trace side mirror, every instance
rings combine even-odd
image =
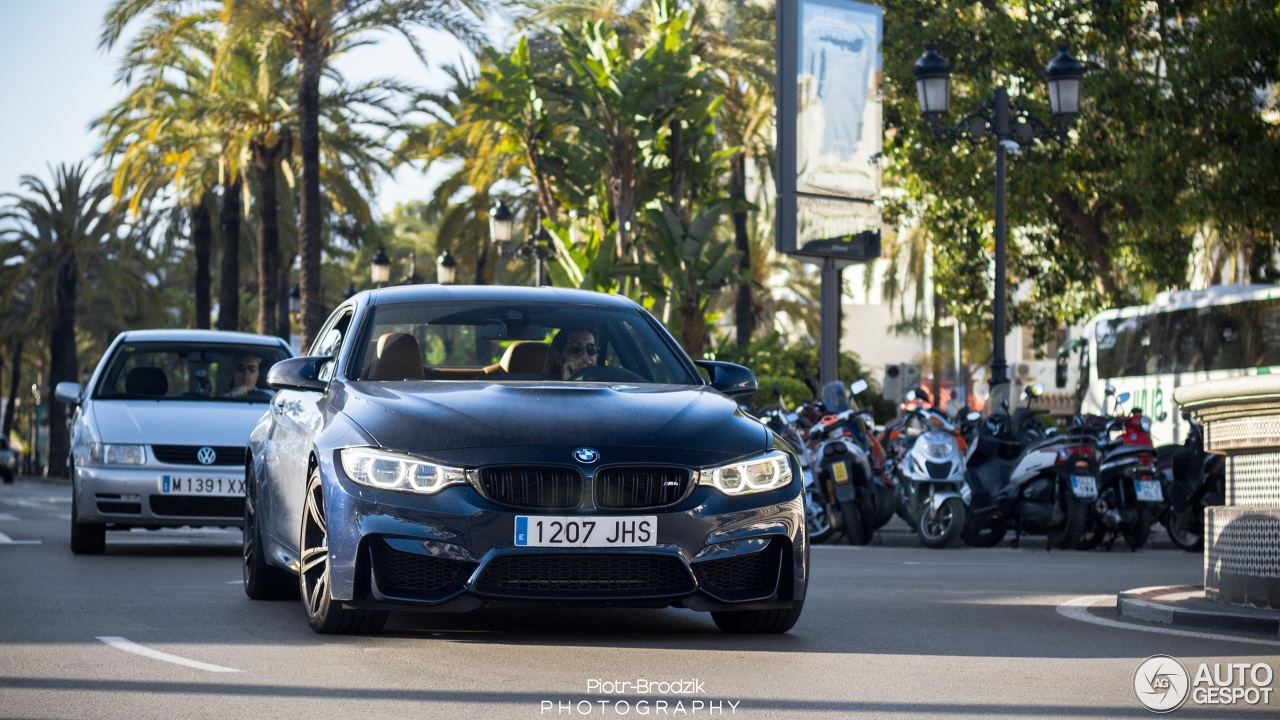
[[[1161,411],[1161,412],[1156,418],[1157,421],[1162,422],[1166,420],[1169,414],[1165,411]]]
[[[1114,395],[1116,391],[1115,387],[1108,381],[1105,385],[1104,394],[1108,396]]]
[[[1117,398],[1118,403],[1123,403],[1127,402],[1130,398],[1130,393],[1126,392],[1120,394]]]
[[[79,383],[71,382],[60,382],[55,387],[55,399],[66,404],[74,406],[79,405],[82,393],[82,388]]]
[[[742,365],[721,361],[697,360],[695,364],[707,372],[711,387],[727,396],[734,397],[755,393],[758,389],[758,380],[752,371]]]
[[[275,389],[293,390],[324,391],[329,383],[318,378],[320,369],[324,364],[333,360],[332,356],[306,356],[287,359],[273,364],[268,373],[267,384]]]
[[[868,384],[865,379],[859,379],[850,385],[849,391],[851,396],[855,396],[863,392],[868,388]]]

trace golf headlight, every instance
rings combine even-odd
[[[145,445],[102,443],[90,443],[89,448],[89,460],[91,464],[110,465],[140,465],[146,462]]]
[[[954,443],[950,441],[940,442],[941,443],[926,442],[924,446],[925,454],[931,458],[940,459],[945,459],[949,457],[954,450]]]
[[[702,470],[697,473],[697,482],[701,485],[710,485],[727,495],[741,495],[775,490],[790,484],[792,477],[788,457],[784,452],[774,451],[754,459]]]
[[[340,454],[342,466],[347,476],[357,483],[375,488],[415,492],[423,494],[435,494],[447,486],[467,482],[465,469],[440,465],[405,455],[372,448],[356,447],[341,449]]]

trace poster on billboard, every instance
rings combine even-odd
[[[780,0],[778,7],[778,77],[779,223],[777,247],[780,252],[867,261],[879,256],[879,200],[881,180],[879,161],[882,148],[881,43],[884,12],[878,6],[847,0]]]

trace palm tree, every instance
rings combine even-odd
[[[185,212],[195,264],[193,278],[194,328],[210,328],[211,304],[211,260],[213,240],[213,218],[217,201],[212,190],[217,184],[221,145],[195,103],[210,85],[211,55],[193,49],[191,39],[201,24],[217,16],[178,16],[162,8],[127,48],[116,81],[131,87],[125,98],[93,123],[103,136],[101,154],[114,169],[113,190],[117,200],[126,201],[131,215],[137,218],[146,204],[169,191]],[[123,26],[113,27],[110,13],[101,46],[111,48]]]
[[[226,0],[223,18],[228,31],[224,42],[232,46],[245,36],[277,36],[293,50],[298,62],[297,89],[301,174],[299,241],[302,345],[309,346],[324,319],[321,275],[322,229],[321,188],[321,80],[325,67],[335,55],[358,45],[370,42],[369,35],[380,32],[397,32],[407,39],[421,58],[424,52],[411,32],[417,26],[447,31],[474,49],[481,44],[476,21],[477,14],[490,6],[489,0],[465,0],[461,3],[441,0]]]
[[[20,182],[26,193],[3,195],[10,203],[0,214],[0,221],[10,225],[0,232],[0,255],[19,259],[20,272],[7,274],[8,285],[0,290],[7,297],[25,280],[34,280],[32,300],[33,315],[48,333],[49,371],[46,397],[53,398],[53,389],[59,382],[79,380],[76,345],[77,303],[89,290],[109,300],[118,318],[147,304],[144,270],[131,237],[122,235],[120,219],[111,206],[111,186],[106,180],[90,178],[84,163],[73,166],[62,165],[53,171],[52,186],[33,176],[24,176]],[[65,410],[61,403],[51,402],[49,408],[50,437],[49,474],[59,476],[66,475],[69,444]]]

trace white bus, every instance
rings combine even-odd
[[[1080,337],[1060,351],[1056,385],[1060,388],[1075,387],[1080,399],[1079,412],[1103,414],[1106,383],[1114,386],[1117,394],[1130,392],[1130,399],[1123,409],[1140,408],[1153,419],[1152,436],[1156,445],[1183,442],[1187,425],[1171,402],[1174,388],[1204,380],[1280,372],[1280,286],[1266,285],[1215,286],[1201,291],[1177,291],[1159,294],[1153,304],[1104,311],[1089,321]]]

